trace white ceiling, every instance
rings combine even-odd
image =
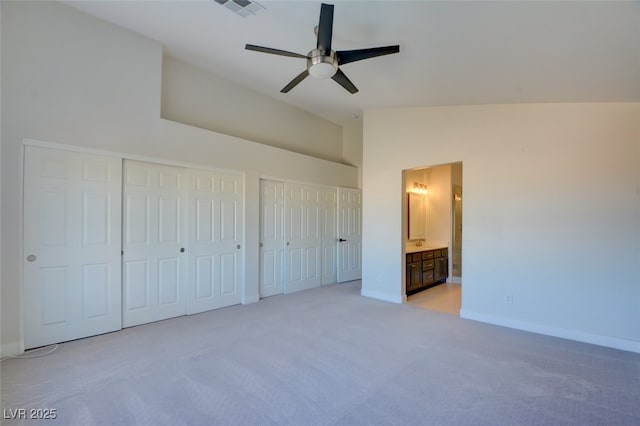
[[[640,1],[620,2],[509,1],[505,2],[471,1],[334,1],[333,50],[344,50],[399,44],[401,53],[344,65],[340,67],[361,91],[353,96],[333,81],[308,78],[286,95],[279,90],[305,68],[305,60],[245,51],[244,44],[249,43],[306,54],[315,47],[314,26],[318,24],[320,1],[257,1],[266,8],[258,14],[243,18],[211,0],[175,1],[102,1],[64,2],[78,9],[161,42],[169,55],[343,125],[368,108],[508,103],[549,102],[640,101]]]

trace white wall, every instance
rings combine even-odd
[[[427,245],[434,246],[443,245],[441,246],[451,247],[451,227],[452,215],[451,217],[452,206],[451,165],[441,165],[434,167],[427,168],[428,176],[426,182],[428,186],[428,197],[427,238]]]
[[[343,132],[342,136],[343,146],[342,156],[344,164],[345,163],[359,168],[359,175],[358,188],[361,184],[362,172],[362,157],[363,153],[362,149],[363,143],[363,138],[362,121],[355,119],[354,122],[343,125]]]
[[[342,162],[342,128],[338,125],[262,94],[243,87],[166,55],[163,60],[162,83],[162,117],[171,120],[297,152],[333,161]]]
[[[640,351],[640,103],[593,104],[544,104],[392,109],[366,111],[364,119],[363,190],[363,294],[397,302],[402,301],[402,170],[426,165],[462,161],[464,166],[464,238],[462,247],[465,267],[462,315],[494,323],[632,350]],[[506,295],[513,295],[513,304],[506,303]]]
[[[2,8],[0,2],[0,53],[1,51],[2,37],[2,33],[1,29],[2,25]],[[2,281],[0,278],[0,320],[2,319]],[[0,149],[0,189],[2,186],[2,149]],[[0,357],[3,352],[2,341],[2,328],[0,324]],[[4,102],[0,102],[0,129],[2,129],[2,103]],[[0,197],[0,223],[2,223],[2,197]],[[0,54],[0,81],[2,81],[2,58]],[[0,226],[0,242],[3,241],[2,234],[2,226]],[[0,259],[3,259],[2,254],[2,244],[0,244]],[[2,98],[2,84],[0,83],[0,101]],[[2,276],[2,263],[0,260],[0,277]],[[0,144],[2,141],[2,136],[0,133]]]
[[[83,14],[69,7],[53,2],[2,2],[1,34],[2,136],[1,156],[2,254],[2,351],[15,354],[20,348],[20,292],[22,276],[21,204],[22,184],[22,139],[28,138],[89,148],[113,151],[196,165],[245,171],[245,303],[258,299],[258,253],[259,177],[263,175],[336,186],[357,186],[356,168],[177,123],[160,118],[162,45]]]

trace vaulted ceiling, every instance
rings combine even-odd
[[[353,96],[333,81],[308,78],[286,95],[279,90],[305,68],[305,60],[265,54],[244,50],[246,42],[305,54],[315,47],[314,27],[318,24],[320,1],[258,1],[265,8],[244,18],[213,1],[64,1],[75,8],[158,41],[164,45],[167,54],[257,91],[341,124],[348,122],[368,108],[542,102],[640,101],[640,1],[620,2],[509,1],[505,2],[473,1],[334,1],[333,50],[345,50],[399,44],[401,53],[348,64],[340,67],[360,91]]]

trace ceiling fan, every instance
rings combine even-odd
[[[287,93],[308,76],[319,78],[331,78],[352,94],[358,92],[357,88],[347,77],[339,67],[348,63],[399,52],[399,45],[341,51],[335,51],[331,49],[334,5],[321,3],[319,23],[316,28],[317,46],[306,55],[283,50],[248,44],[244,47],[248,50],[296,58],[302,58],[307,60],[307,68],[297,76],[282,89],[281,93]]]

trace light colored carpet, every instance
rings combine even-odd
[[[640,424],[640,355],[475,322],[410,306],[388,303],[359,296],[359,281],[266,299],[258,303],[158,322],[114,333],[62,344],[55,353],[45,358],[7,360],[2,363],[2,409],[51,408],[58,410],[56,421],[33,421],[38,424],[90,425],[94,424],[143,425],[247,425],[376,425],[636,425]],[[2,424],[21,423],[7,420]]]

